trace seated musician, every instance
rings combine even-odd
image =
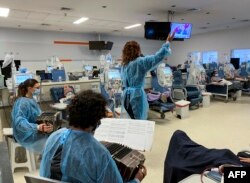
[[[40,169],[40,175],[49,178],[74,183],[92,182],[101,183],[123,183],[123,180],[117,167],[108,150],[99,142],[93,136],[96,128],[101,124],[100,120],[106,116],[106,102],[102,95],[89,90],[78,93],[72,100],[72,104],[68,105],[69,115],[69,123],[70,127],[67,129],[63,128],[53,133],[48,139],[44,149]],[[134,179],[129,182],[136,183],[141,181],[146,176],[147,172],[146,168],[143,165],[138,171]]]
[[[246,152],[241,152],[236,155],[228,149],[209,149],[191,140],[185,132],[178,130],[174,132],[174,133],[170,141],[165,161],[164,174],[164,183],[169,183],[178,182],[187,177],[193,174],[201,174],[206,168],[211,167],[218,167],[221,171],[225,165],[239,166],[250,167],[250,155]]]

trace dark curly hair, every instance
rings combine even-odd
[[[87,91],[82,91],[75,96],[72,100],[71,104],[68,106],[69,116],[69,125],[78,128],[85,129],[90,127],[94,127],[94,130],[99,124],[100,126],[100,120],[106,116],[105,114],[106,110],[106,102],[102,95],[98,93],[96,93],[91,90],[85,90]]]
[[[123,49],[122,58],[122,65],[127,65],[130,61],[134,60],[141,55],[141,49],[139,44],[135,41],[130,41],[126,43]]]

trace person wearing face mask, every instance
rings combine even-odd
[[[67,182],[76,183],[83,183],[87,182],[96,183],[124,183],[117,167],[108,150],[99,142],[93,136],[96,128],[101,124],[100,120],[106,116],[106,102],[102,95],[94,92],[92,90],[88,90],[77,93],[68,106],[69,116],[69,128],[63,128],[51,134],[47,141],[44,149],[40,166],[40,176]],[[129,181],[129,183],[138,183],[146,176],[147,172],[146,167],[142,166],[139,169],[133,180]]]
[[[145,76],[147,72],[156,68],[159,64],[163,62],[164,58],[171,55],[170,43],[174,38],[175,33],[170,33],[166,41],[155,55],[141,56],[141,49],[139,44],[135,41],[130,41],[126,43],[123,49],[122,54],[122,61],[121,76],[124,89],[123,92],[123,100],[122,104],[125,109],[129,115],[131,119],[135,119],[146,120],[149,107],[148,105],[146,93],[144,91]]]
[[[52,125],[48,125],[44,123],[38,125],[36,122],[37,117],[41,114],[41,110],[39,106],[33,97],[40,95],[40,85],[37,80],[33,79],[28,79],[21,83],[18,87],[18,95],[13,107],[11,115],[12,119],[13,134],[16,141],[26,148],[32,151],[40,153],[43,149],[43,147],[47,139],[49,134],[53,131]]]

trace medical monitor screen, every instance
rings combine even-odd
[[[108,78],[109,80],[113,79],[116,80],[120,80],[121,78],[119,70],[109,70],[108,73]]]
[[[21,83],[28,79],[32,79],[33,77],[34,76],[30,73],[28,74],[16,74],[15,77],[15,83],[17,87],[20,83]]]
[[[163,70],[165,75],[172,75],[172,72],[170,68],[169,67],[165,67]]]
[[[187,39],[191,38],[192,26],[192,24],[188,23],[180,23],[172,22],[171,25],[171,32],[172,34],[175,30],[175,37],[173,38],[182,39]]]
[[[51,66],[47,66],[47,72],[51,73],[53,69],[53,67]]]
[[[93,70],[93,66],[86,66],[84,67],[86,71],[92,71]]]

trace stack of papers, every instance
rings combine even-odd
[[[101,124],[99,128],[95,131],[95,138],[99,141],[104,141],[122,144],[136,150],[143,151],[150,151],[152,147],[154,134],[155,122],[153,121],[142,120],[124,119],[106,118],[101,120]]]

